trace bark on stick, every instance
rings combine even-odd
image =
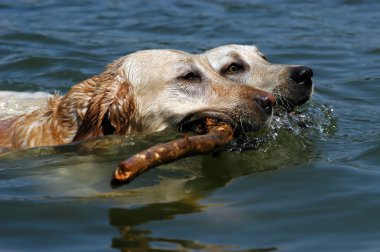
[[[214,122],[213,120],[209,120],[206,127],[207,133],[203,135],[188,136],[165,143],[156,145],[138,153],[126,160],[121,162],[118,167],[114,172],[111,182],[111,186],[115,188],[130,182],[138,176],[156,166],[167,163],[192,155],[204,154],[209,153],[219,148],[224,146],[233,140],[233,130],[229,124]]]

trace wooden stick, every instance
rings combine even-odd
[[[224,146],[233,140],[233,130],[229,124],[222,123],[218,123],[210,119],[207,122],[207,133],[203,135],[189,136],[151,147],[139,153],[138,153],[126,160],[121,162],[118,167],[114,172],[111,182],[111,187],[116,188],[130,182],[139,175],[156,166],[167,163],[192,155],[208,153],[216,149]]]

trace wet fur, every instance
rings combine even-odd
[[[271,116],[264,112],[262,108],[254,101],[256,96],[269,96],[266,92],[247,85],[239,85],[219,75],[204,57],[173,50],[147,50],[130,54],[119,59],[108,66],[105,71],[72,87],[68,93],[61,97],[57,95],[47,101],[47,105],[31,113],[19,116],[0,129],[0,147],[12,150],[22,148],[63,144],[111,134],[119,134],[123,135],[138,132],[146,133],[159,131],[169,127],[177,127],[178,123],[189,114],[195,114],[199,111],[217,111],[227,116],[241,125],[249,125],[256,130],[267,123]],[[195,73],[201,77],[195,81],[185,79],[188,73]]]
[[[285,108],[290,111],[294,109],[295,106],[301,105],[311,98],[313,90],[312,85],[308,86],[295,83],[290,76],[292,70],[299,65],[274,64],[269,62],[269,59],[256,47],[252,45],[232,45],[226,45],[211,49],[202,54],[210,63],[213,68],[222,76],[238,83],[243,83],[258,88],[262,89],[275,95],[277,99],[277,104]],[[236,73],[227,73],[223,70],[235,62],[244,65],[244,70]]]

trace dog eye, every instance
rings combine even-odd
[[[265,55],[261,53],[258,54],[266,61],[268,61],[268,57]]]
[[[234,74],[240,72],[242,72],[244,70],[244,66],[240,64],[236,63],[231,63],[233,64],[230,64],[224,72],[226,74]]]
[[[189,81],[200,81],[201,79],[201,75],[199,73],[195,72],[190,72],[186,74],[181,77],[181,79]]]

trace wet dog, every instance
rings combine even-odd
[[[312,69],[306,66],[301,66],[278,64],[274,64],[270,63],[267,57],[254,46],[238,45],[225,45],[209,50],[202,54],[210,63],[214,69],[223,77],[238,83],[243,83],[266,91],[272,93],[276,96],[276,104],[280,107],[282,107],[291,112],[295,107],[303,104],[309,100],[313,91],[313,84],[312,79],[313,73]]]
[[[146,50],[136,52],[123,57],[110,64],[102,73],[73,86],[65,96],[56,96],[48,100],[46,105],[31,113],[20,116],[7,122],[5,131],[0,133],[0,147],[12,149],[55,145],[90,139],[95,137],[113,134],[124,135],[137,132],[149,133],[159,131],[169,127],[180,129],[202,117],[211,117],[231,123],[237,128],[245,130],[255,130],[267,124],[272,114],[272,106],[275,102],[274,96],[267,92],[249,85],[249,80],[237,85],[238,79],[231,77],[226,78],[231,70],[230,66],[226,71],[224,65],[217,63],[212,50],[205,54],[206,56],[189,54],[181,51],[171,50]],[[214,71],[220,65],[222,70]],[[260,64],[266,64],[264,59]]]

